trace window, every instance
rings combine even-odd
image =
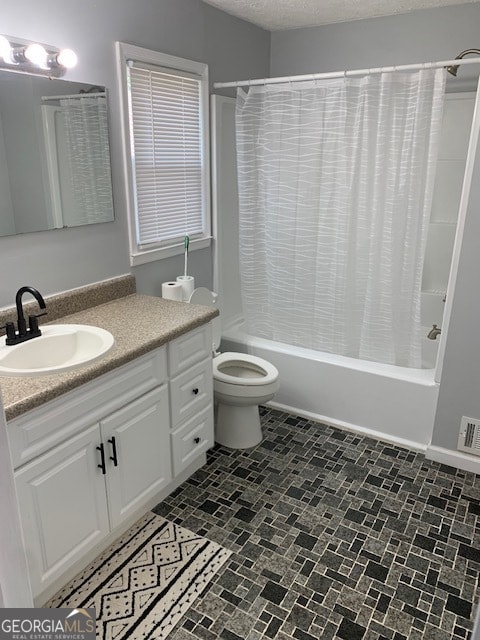
[[[129,221],[131,264],[135,265],[182,253],[185,234],[190,236],[190,250],[208,246],[210,239],[208,128],[208,72],[207,65],[117,42],[117,52],[119,79],[122,92],[122,110],[124,137],[124,155]]]

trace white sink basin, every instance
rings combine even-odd
[[[43,335],[13,346],[4,345],[0,347],[0,376],[38,376],[64,372],[89,364],[103,357],[114,346],[114,339],[111,333],[103,329],[91,325],[59,324],[40,327]]]

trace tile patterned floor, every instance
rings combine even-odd
[[[480,567],[480,476],[425,460],[421,454],[262,407],[263,443],[250,451],[234,451],[218,446],[209,455],[208,463],[154,511],[232,550],[233,554],[207,591],[196,601],[171,634],[171,640],[203,639],[248,640],[267,638],[282,640],[466,640],[470,634],[473,604],[477,596]]]

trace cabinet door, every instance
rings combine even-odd
[[[101,422],[102,439],[105,447],[107,463],[107,472],[106,477],[111,526],[113,528],[140,509],[144,503],[154,496],[170,482],[171,478],[169,431],[169,415],[167,386],[163,385],[122,408]]]
[[[97,466],[100,462],[100,452],[95,449],[100,443],[100,430],[97,424],[56,447],[15,472],[15,480],[33,591],[35,596],[48,586],[109,532],[104,476]]]

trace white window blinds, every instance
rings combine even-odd
[[[159,246],[181,240],[187,233],[192,239],[204,235],[206,214],[206,193],[204,139],[202,131],[202,120],[201,77],[191,73],[134,62],[129,64],[129,98],[131,146],[135,179],[136,228],[138,249],[147,249],[155,245]]]

